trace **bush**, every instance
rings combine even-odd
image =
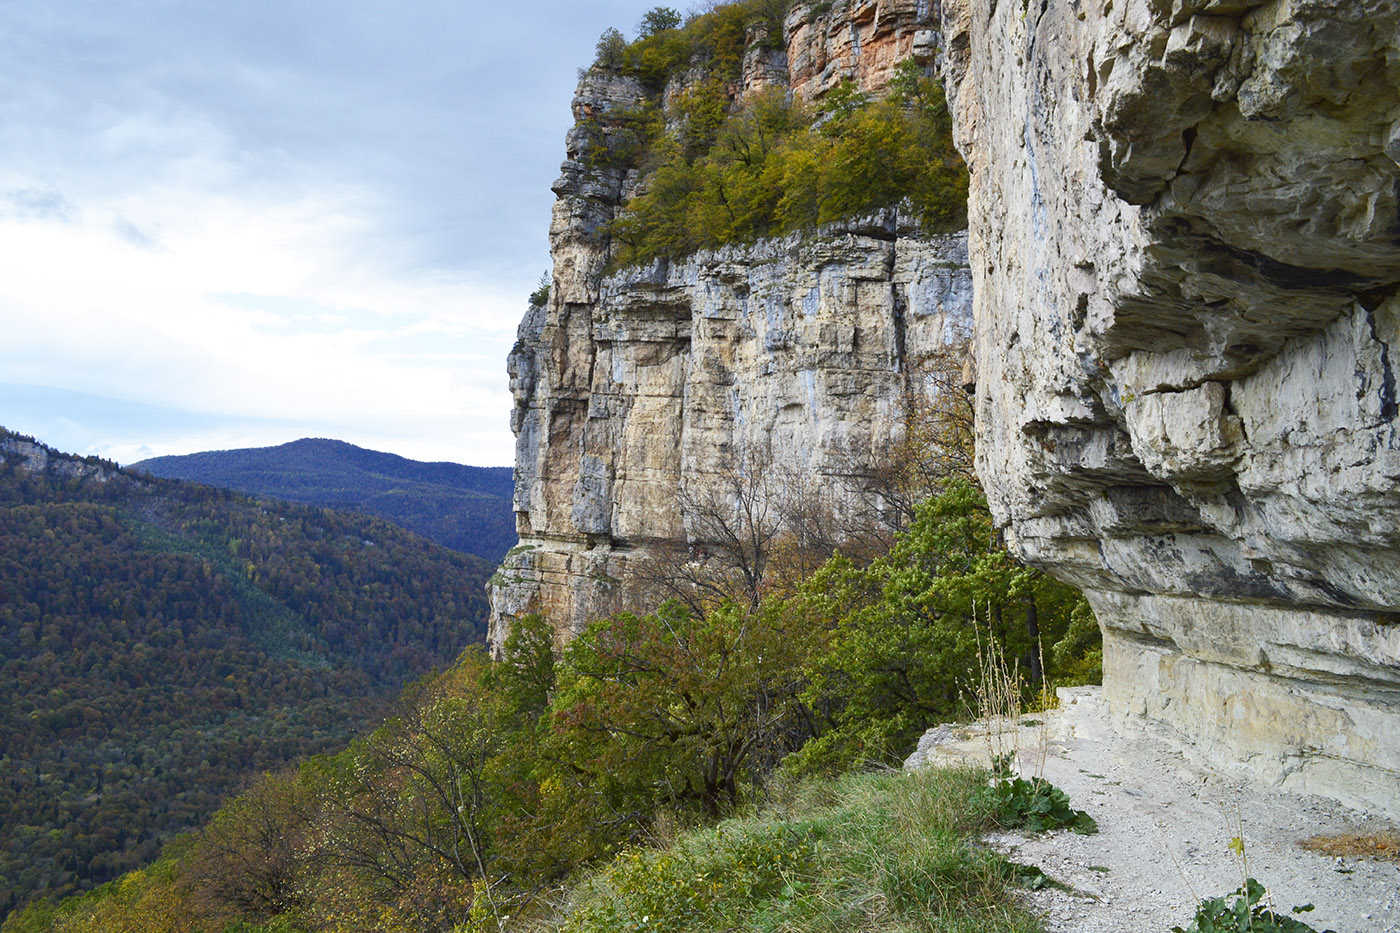
[[[1191,926],[1187,928],[1173,927],[1173,933],[1318,933],[1314,928],[1290,916],[1276,913],[1262,902],[1266,893],[1264,886],[1251,877],[1246,879],[1241,888],[1226,897],[1207,899],[1200,904]],[[1312,911],[1314,905],[1308,904],[1292,908],[1291,913],[1300,914]]]
[[[808,662],[804,700],[823,718],[823,734],[799,753],[790,766],[800,772],[846,767],[861,760],[895,764],[929,726],[967,712],[965,700],[979,671],[978,627],[1026,670],[1034,672],[1041,640],[1052,649],[1072,635],[1079,639],[1074,620],[1092,615],[1079,591],[1017,562],[995,540],[995,528],[981,491],[969,482],[954,480],[942,494],[917,506],[915,521],[889,552],[864,567],[837,558],[812,577],[799,598],[806,616],[830,630],[830,639]],[[1055,677],[1060,669],[1053,665],[1045,674]]]

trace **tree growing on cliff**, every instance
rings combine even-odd
[[[595,48],[595,67],[610,70],[618,70],[622,68],[624,63],[624,57],[627,47],[627,41],[620,31],[615,28],[608,28],[600,37]]]
[[[648,558],[631,565],[628,582],[636,589],[635,595],[654,604],[673,599],[698,617],[728,601],[753,611],[758,608],[783,525],[771,447],[766,443],[753,442],[721,456],[713,472],[699,475],[678,489],[677,500],[685,531],[685,540],[657,542]]]
[[[645,38],[666,30],[674,29],[680,26],[682,22],[682,15],[676,10],[670,7],[658,6],[644,14],[638,27],[639,38]]]

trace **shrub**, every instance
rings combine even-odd
[[[838,558],[813,576],[799,597],[806,615],[831,631],[830,639],[809,661],[804,699],[824,720],[823,734],[803,749],[790,765],[800,772],[841,767],[863,760],[894,764],[930,725],[958,717],[979,670],[978,624],[1013,659],[1025,658],[1024,670],[1033,671],[1040,640],[1053,647],[1069,635],[1073,620],[1090,611],[1078,591],[1017,562],[995,540],[993,521],[979,488],[956,479],[938,496],[918,505],[914,522],[889,552],[864,567]]]
[[[1251,877],[1246,880],[1240,889],[1225,897],[1207,899],[1201,902],[1191,925],[1187,928],[1173,927],[1173,933],[1318,933],[1313,927],[1288,915],[1277,913],[1263,902],[1266,894],[1264,886]],[[1303,914],[1313,910],[1313,904],[1292,907],[1291,914]]]
[[[1072,807],[1066,794],[1047,780],[1039,777],[1028,779],[1013,775],[1006,759],[995,763],[992,785],[981,789],[974,798],[977,803],[987,807],[996,823],[1005,828],[1019,828],[1035,832],[1067,827],[1077,834],[1088,835],[1098,832],[1097,822],[1085,812]]]

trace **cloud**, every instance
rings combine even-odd
[[[505,361],[528,293],[546,264],[549,215],[577,65],[586,63],[604,26],[633,24],[648,4],[610,1],[579,5],[527,0],[505,6],[417,0],[388,7],[376,0],[214,3],[202,0],[12,0],[0,38],[0,79],[7,88],[0,138],[0,250],[8,269],[0,281],[0,374],[25,391],[0,394],[0,423],[22,430],[17,419],[54,426],[81,452],[188,452],[191,444],[270,444],[313,433],[420,457],[497,464],[513,458]],[[43,405],[75,405],[87,415],[62,422]]]
[[[113,222],[113,229],[117,236],[129,244],[143,249],[154,250],[159,249],[160,245],[157,238],[147,233],[123,216],[117,216]]]
[[[138,198],[146,220],[164,231],[161,250],[124,215],[129,205],[94,202],[83,206],[81,220],[63,224],[29,218],[0,218],[0,247],[15,271],[0,281],[0,313],[8,338],[0,349],[0,365],[12,382],[53,386],[157,407],[265,423],[325,424],[343,438],[355,430],[393,437],[409,426],[442,437],[416,446],[472,453],[478,462],[509,463],[512,445],[505,429],[510,405],[501,363],[511,343],[517,299],[459,273],[407,276],[377,261],[363,241],[368,207],[354,191],[321,191],[292,202],[231,198],[194,191],[153,190]],[[476,378],[492,362],[493,380]]]
[[[29,220],[50,220],[68,223],[74,219],[75,212],[73,207],[61,193],[51,188],[26,187],[10,190],[1,195],[5,203],[5,209],[0,215]]]

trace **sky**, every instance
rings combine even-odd
[[[416,459],[503,466],[514,462],[506,358],[527,298],[548,266],[547,228],[578,69],[591,61],[598,36],[612,26],[631,36],[650,2],[512,0],[0,0],[0,425],[67,451],[130,463],[151,456],[277,444],[303,437],[330,437]]]

